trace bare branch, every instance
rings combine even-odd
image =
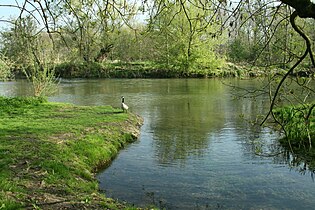
[[[309,53],[310,52],[309,48],[311,47],[309,40],[305,34],[299,29],[295,22],[296,19],[298,15],[297,11],[295,11],[291,14],[290,18],[290,22],[292,26],[304,39],[307,45],[307,49],[305,51],[303,55],[290,69],[282,78],[278,85],[273,97],[268,113],[264,119],[261,124],[262,125],[265,123],[268,118],[271,113],[272,115],[273,108],[275,104],[275,101],[284,82],[287,78],[293,71],[306,57]]]

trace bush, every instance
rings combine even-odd
[[[47,99],[43,97],[6,97],[0,96],[0,107],[4,108],[11,107],[19,107],[31,105],[36,106],[42,103],[48,102],[47,101]]]
[[[307,145],[313,145],[311,144],[315,142],[311,142],[315,135],[314,112],[310,115],[309,119],[305,119],[305,117],[308,113],[311,106],[312,105],[308,105],[306,106],[288,107],[284,107],[273,112],[279,122],[282,124],[282,127],[285,131],[287,139],[289,139],[293,143]]]
[[[97,78],[101,77],[103,71],[103,67],[100,63],[94,62],[67,62],[69,63],[64,63],[60,64],[55,67],[55,71],[56,75],[65,78]]]
[[[13,75],[11,71],[12,66],[13,66],[11,62],[6,58],[2,55],[0,55],[0,80],[6,80],[12,78]]]

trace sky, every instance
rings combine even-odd
[[[0,19],[3,20],[9,20],[11,16],[12,17],[16,17],[19,13],[19,9],[11,7],[5,6],[1,6],[4,5],[16,5],[16,3],[17,1],[20,5],[22,1],[23,0],[0,0]],[[0,27],[2,28],[8,25],[7,23],[0,21]]]
[[[0,20],[9,20],[11,16],[12,17],[17,17],[15,16],[19,15],[20,10],[16,8],[12,7],[4,6],[5,5],[15,5],[19,4],[21,6],[24,1],[25,0],[0,0]],[[8,26],[6,22],[0,21],[0,28],[2,28]],[[315,0],[310,0],[314,3],[315,3]]]
[[[6,18],[13,15],[17,15],[19,12],[20,11],[16,8],[1,6],[0,9],[0,17],[4,17]],[[18,1],[12,0],[0,0],[0,5],[16,5],[16,3],[17,1],[20,5],[22,2],[22,0],[16,0]]]

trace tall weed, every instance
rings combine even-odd
[[[308,105],[306,106],[290,107],[286,107],[279,109],[274,112],[275,115],[277,120],[281,123],[282,127],[284,130],[287,138],[293,143],[301,145],[307,145],[311,147],[313,144],[313,138],[315,135],[314,117],[314,113],[313,111],[307,120],[306,117],[308,113],[311,106],[312,105]]]

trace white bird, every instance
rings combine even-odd
[[[124,111],[126,111],[126,113],[129,107],[124,103],[124,98],[122,95],[121,100],[121,107],[124,113]]]

